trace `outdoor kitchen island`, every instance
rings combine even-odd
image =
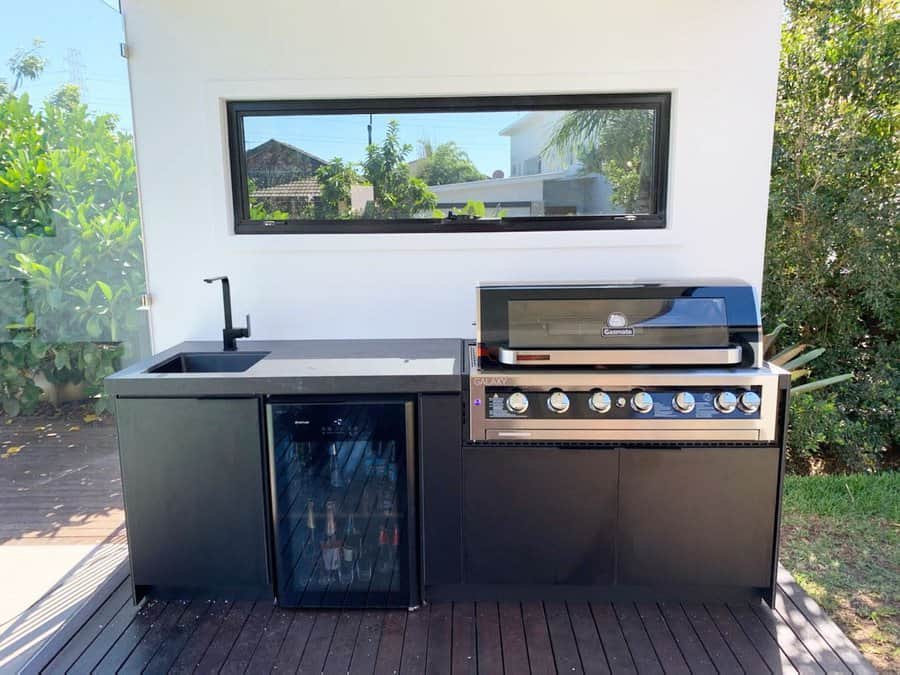
[[[110,377],[106,388],[115,399],[134,597],[277,598],[282,606],[354,606],[409,607],[420,605],[418,473],[424,447],[432,454],[459,453],[461,427],[450,430],[438,418],[459,419],[463,341],[451,339],[418,340],[242,341],[236,351],[223,351],[221,342],[185,342]]]
[[[250,330],[232,325],[228,277],[220,277],[226,319],[222,344],[185,343],[109,378],[108,389],[114,395],[134,597],[273,597],[281,607],[414,608],[429,600],[460,601],[774,601],[789,373],[764,362],[760,316],[752,287],[738,280],[620,283],[479,284],[475,340],[422,340],[241,342]]]

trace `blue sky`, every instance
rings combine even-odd
[[[123,40],[121,15],[114,9],[116,0],[10,0],[3,0],[0,36],[0,76],[11,83],[6,63],[17,49],[30,46],[34,37],[45,41],[41,53],[48,61],[44,73],[37,81],[26,83],[22,88],[35,100],[42,100],[65,83],[80,81],[84,86],[83,99],[93,111],[117,114],[123,128],[131,130],[131,114],[126,61],[120,56],[119,45]]]
[[[498,168],[509,176],[509,138],[498,134],[500,130],[519,117],[521,113],[499,112],[480,113],[423,113],[381,114],[373,116],[373,142],[378,143],[383,139],[388,122],[392,119],[398,120],[401,140],[415,147],[407,158],[414,159],[420,155],[420,141],[427,140],[435,146],[448,141],[454,141],[465,150],[481,172],[489,176]],[[310,115],[285,117],[254,117],[245,119],[245,143],[249,149],[271,138],[287,142],[326,160],[338,157],[359,163],[364,157],[367,140],[368,115]]]

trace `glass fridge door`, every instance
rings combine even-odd
[[[407,400],[324,402],[269,402],[267,414],[272,485],[277,596],[280,605],[289,607],[409,607],[418,604],[418,576],[416,572],[413,453],[413,403]]]

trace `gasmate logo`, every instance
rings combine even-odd
[[[628,323],[627,318],[623,313],[617,312],[613,312],[608,316],[607,323],[608,328],[623,328],[627,327]]]
[[[607,319],[607,327],[602,330],[603,337],[630,337],[634,336],[634,329],[629,327],[627,318],[622,312],[611,312]]]

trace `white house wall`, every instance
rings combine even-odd
[[[157,350],[187,338],[219,338],[222,324],[220,290],[200,282],[205,275],[230,275],[236,316],[252,313],[254,337],[266,338],[473,336],[474,286],[480,280],[628,279],[736,275],[760,288],[781,10],[779,0],[726,1],[718,0],[576,0],[552,6],[542,2],[376,0],[315,2],[304,0],[125,0],[124,4],[154,340]],[[223,102],[229,99],[509,94],[672,91],[668,229],[639,231],[397,235],[237,236],[233,234]],[[480,30],[463,29],[474,20]]]
[[[431,191],[437,196],[439,204],[448,203],[465,203],[470,200],[483,201],[489,206],[496,202],[517,202],[521,201],[536,202],[542,202],[544,198],[543,191],[543,179],[536,177],[532,177],[505,179],[493,179],[469,183],[458,183],[434,186],[430,187]]]
[[[540,111],[533,114],[519,127],[507,134],[510,138],[510,153],[511,175],[525,175],[525,164],[528,160],[542,155],[554,126],[562,117],[564,113],[557,111]],[[569,158],[560,157],[555,153],[543,153],[541,165],[541,172],[545,173],[565,170],[572,163],[564,160]],[[511,167],[518,167],[515,171]]]

